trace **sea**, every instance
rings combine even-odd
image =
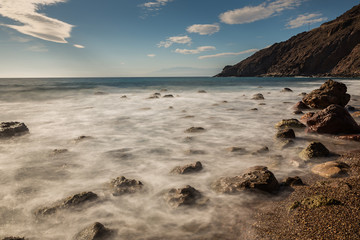
[[[279,181],[289,176],[300,176],[308,173],[311,166],[299,164],[298,154],[311,141],[320,140],[333,154],[359,148],[359,143],[337,140],[330,136],[307,134],[302,130],[296,132],[295,144],[285,149],[274,137],[277,131],[274,125],[282,119],[298,118],[302,115],[294,115],[292,106],[302,99],[301,95],[319,87],[327,78],[236,78],[186,77],[166,78],[70,78],[0,79],[0,122],[16,121],[25,122],[31,134],[0,140],[0,238],[8,236],[20,236],[29,239],[55,240],[72,239],[78,232],[95,222],[99,222],[119,233],[117,239],[251,239],[253,221],[252,216],[257,207],[270,199],[281,199],[281,194],[274,196],[242,193],[233,195],[216,193],[210,185],[220,177],[241,175],[247,168],[258,165],[267,166]],[[37,209],[51,205],[69,196],[90,190],[99,196],[99,200],[79,209],[63,210],[44,218],[38,218],[33,214]],[[209,199],[206,207],[182,207],[175,209],[168,205],[165,196],[169,189],[191,185]],[[120,176],[141,181],[145,189],[138,193],[113,196],[109,190],[109,181]],[[334,79],[346,84],[352,97],[350,105],[360,108],[360,79]],[[175,175],[170,173],[174,167],[201,161],[204,170],[193,174]],[[203,127],[206,131],[198,133],[186,133],[189,127]],[[245,149],[240,154],[228,151],[231,146]],[[265,100],[253,100],[252,95],[262,93]],[[270,150],[266,153],[253,154],[265,146]],[[282,88],[290,88],[293,92],[282,92]],[[151,97],[158,93],[158,98]]]

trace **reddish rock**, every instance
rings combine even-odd
[[[347,134],[360,133],[360,127],[356,122],[351,116],[346,109],[338,105],[333,104],[326,108],[316,113],[310,118],[306,122],[308,126],[308,132],[324,133],[329,134]]]
[[[313,112],[309,112],[305,114],[300,118],[300,122],[301,122],[306,124],[307,120],[311,118],[315,113]]]
[[[299,102],[295,104],[292,108],[295,110],[306,110],[310,108],[304,103],[305,102],[300,101]]]
[[[345,135],[337,136],[338,139],[346,140],[359,141],[360,141],[360,134],[354,134],[350,135]]]

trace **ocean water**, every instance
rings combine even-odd
[[[227,195],[214,192],[210,186],[218,177],[240,175],[246,168],[256,165],[266,165],[273,172],[279,181],[286,177],[304,174],[309,171],[309,167],[300,168],[291,164],[291,160],[296,159],[299,152],[312,140],[319,139],[332,151],[338,153],[360,147],[357,143],[340,141],[328,136],[307,135],[302,131],[297,131],[295,145],[283,150],[274,139],[276,131],[273,125],[282,119],[301,117],[293,114],[292,106],[301,99],[300,93],[307,92],[319,87],[326,79],[306,78],[106,78],[70,79],[0,79],[0,121],[21,121],[29,127],[30,135],[0,141],[0,237],[11,236],[24,236],[29,239],[71,239],[80,230],[94,222],[101,222],[107,227],[118,231],[119,239],[247,239],[251,233],[251,214],[255,205],[267,200],[269,196],[257,196],[245,194]],[[84,191],[92,191],[100,196],[100,201],[75,211],[63,211],[43,219],[36,219],[34,211],[69,196]],[[206,208],[185,208],[173,209],[168,206],[163,196],[170,188],[177,188],[192,185],[210,200]],[[145,192],[120,196],[112,196],[105,185],[118,176],[143,181]],[[201,172],[185,175],[173,175],[169,173],[174,167],[196,162],[201,161],[204,168]],[[351,105],[360,107],[360,81],[353,79],[339,79],[348,86],[348,91],[352,96]],[[228,152],[228,147],[243,147],[248,151],[241,155]],[[193,126],[206,128],[204,133],[184,133],[185,130]],[[172,94],[175,98],[148,99],[155,91],[163,95]],[[250,154],[266,145],[270,149],[269,153],[257,155]],[[251,100],[252,94],[263,93],[265,100]],[[53,149],[68,149],[65,153],[54,154]],[[83,141],[73,141],[80,136],[91,136]],[[188,150],[201,150],[203,154],[190,154]],[[280,92],[285,87],[291,88],[294,92]],[[204,89],[207,93],[197,93]]]

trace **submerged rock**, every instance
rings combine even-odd
[[[270,151],[268,147],[266,146],[264,146],[252,153],[252,155],[266,154]]]
[[[289,88],[284,88],[280,91],[283,92],[294,92]]]
[[[293,129],[281,129],[277,132],[276,137],[277,138],[295,138],[295,133]]]
[[[360,128],[359,126],[346,109],[338,105],[333,104],[322,110],[316,113],[306,121],[308,127],[308,131],[311,132],[333,134],[339,134],[343,133],[345,134],[360,133]]]
[[[290,210],[292,210],[302,206],[309,209],[320,207],[322,206],[339,205],[341,204],[341,202],[332,198],[327,197],[322,195],[316,195],[314,196],[308,197],[304,199],[300,202],[299,201],[295,201],[290,207]]]
[[[203,169],[202,165],[200,161],[195,162],[197,163],[190,164],[183,166],[178,166],[174,168],[171,172],[171,173],[180,174],[187,174],[201,171]]]
[[[203,132],[206,130],[202,127],[192,127],[184,131],[187,133],[196,133]]]
[[[206,151],[202,150],[192,149],[188,149],[190,150],[185,151],[185,154],[192,155],[202,155],[206,154]]]
[[[300,119],[301,122],[306,124],[307,120],[311,118],[315,113],[313,112],[307,112],[309,113],[305,113]]]
[[[226,149],[228,152],[239,154],[243,154],[247,153],[247,150],[245,148],[239,147],[230,147]]]
[[[74,236],[73,240],[111,240],[116,234],[117,233],[113,230],[107,228],[102,224],[98,222],[96,222],[91,225],[87,227]]]
[[[336,104],[345,107],[346,105],[350,100],[350,95],[345,92],[347,92],[347,88],[345,84],[330,79],[325,82],[325,83],[321,85],[320,89],[318,89],[314,90],[305,96],[302,100],[305,104],[313,108],[316,108],[323,109],[333,104]]]
[[[305,128],[306,126],[298,120],[296,119],[283,119],[283,120],[279,122],[274,126],[277,128]]]
[[[199,90],[198,93],[208,93],[204,90]]]
[[[246,190],[258,190],[271,193],[277,191],[279,187],[279,184],[273,173],[266,168],[268,167],[260,166],[254,166],[256,167],[249,168],[244,174],[240,176],[228,177],[223,177],[219,179],[212,184],[212,187],[215,191],[223,193],[233,194],[245,191]]]
[[[360,141],[360,134],[354,134],[350,135],[347,135],[337,136],[338,139],[347,140],[356,141]]]
[[[14,237],[10,236],[12,237],[6,237],[1,240],[25,240],[25,238],[23,237]]]
[[[328,157],[330,153],[329,151],[322,143],[318,142],[312,142],[303,150],[299,153],[299,157],[304,160],[309,160],[314,158],[327,157]]]
[[[83,135],[78,137],[73,140],[76,144],[77,143],[81,142],[85,140],[91,139],[94,137],[88,136]]]
[[[0,125],[0,138],[7,138],[16,136],[20,136],[29,133],[29,129],[27,127],[24,123],[16,122],[2,122]]]
[[[330,178],[340,177],[345,175],[347,174],[347,170],[351,167],[350,166],[342,162],[332,161],[330,162],[328,162],[316,165],[311,169],[312,172],[323,177]]]
[[[142,182],[134,179],[128,179],[123,176],[119,177],[116,177],[118,178],[111,180],[110,185],[111,190],[113,191],[112,194],[114,196],[119,196],[125,194],[130,194],[138,192],[142,190],[143,189],[143,185]]]
[[[182,188],[174,189],[176,188],[171,189],[166,195],[165,198],[168,204],[173,208],[177,208],[183,206],[204,206],[208,201],[208,199],[202,196],[202,194],[197,190],[189,185],[185,186],[187,187]]]
[[[264,96],[260,93],[256,93],[258,94],[254,94],[252,97],[253,100],[264,100]]]
[[[295,110],[293,113],[293,114],[298,115],[303,114],[303,112],[299,110]]]
[[[171,98],[175,97],[171,94],[167,94],[169,95],[164,95],[163,98]]]

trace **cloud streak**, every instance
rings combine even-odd
[[[162,41],[158,44],[156,45],[160,48],[161,47],[168,48],[174,44],[174,43],[183,44],[191,44],[192,40],[189,36],[185,35],[186,36],[176,36],[170,37],[164,41]]]
[[[250,49],[248,50],[247,50],[239,52],[232,52],[220,53],[212,55],[208,55],[200,56],[197,58],[201,60],[203,59],[206,59],[219,57],[230,56],[235,56],[249,53],[253,53],[259,50],[260,49]]]
[[[147,2],[141,5],[143,7],[148,10],[152,11],[156,11],[159,10],[168,3],[174,1],[172,0],[157,0],[153,1]]]
[[[203,46],[199,47],[195,49],[176,49],[175,51],[176,53],[185,54],[196,54],[206,51],[216,50],[217,49],[213,46]]]
[[[197,33],[201,35],[210,35],[215,33],[219,31],[220,30],[220,26],[217,24],[195,24],[191,26],[190,26],[185,30],[190,33]]]
[[[72,25],[56,19],[48,17],[43,13],[38,13],[39,6],[43,5],[54,5],[54,4],[66,2],[66,0],[0,0],[0,15],[7,18],[11,19],[15,21],[20,24],[0,24],[0,25],[8,27],[18,31],[23,34],[48,41],[60,43],[68,43],[65,39],[71,36]]]
[[[257,6],[248,6],[241,8],[225,12],[219,15],[221,22],[228,24],[240,24],[249,23],[268,18],[276,15],[287,9],[292,9],[300,5],[303,0],[277,0],[273,2],[266,2],[261,4]]]
[[[301,27],[305,25],[321,22],[326,21],[327,19],[326,17],[322,17],[322,14],[320,13],[316,14],[312,13],[314,14],[306,14],[300,15],[296,18],[292,20],[291,20],[286,24],[287,28],[288,29],[292,29]]]

